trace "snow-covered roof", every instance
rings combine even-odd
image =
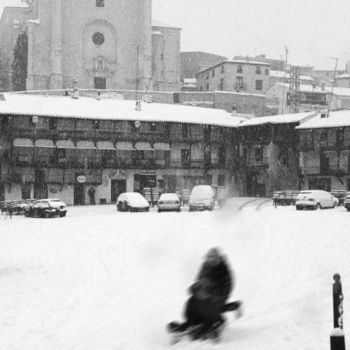
[[[287,73],[283,71],[279,71],[271,70],[270,73],[270,77],[277,78],[282,78],[286,77],[288,80],[290,77],[290,73]],[[308,81],[312,81],[314,80],[311,76],[305,75],[301,75],[300,78],[302,80]]]
[[[297,129],[310,129],[329,128],[333,128],[350,126],[350,110],[340,110],[338,111],[331,111],[328,117],[321,117],[321,113],[319,113],[312,119],[308,121],[297,127]]]
[[[253,118],[242,122],[239,127],[252,126],[268,124],[281,124],[300,123],[313,117],[316,116],[316,112],[306,112],[304,113],[288,114],[269,116]]]
[[[142,102],[142,106],[141,111],[135,111],[135,101],[131,100],[109,99],[99,99],[91,97],[85,97],[73,98],[69,96],[49,96],[22,94],[4,93],[4,100],[0,100],[0,114],[15,115],[30,115],[66,118],[72,118],[102,120],[119,120],[165,122],[174,122],[196,124],[202,124],[232,127],[237,127],[244,118],[237,116],[233,116],[224,110],[172,104],[150,103]]]
[[[325,86],[323,90],[320,86],[316,86],[301,84],[300,87],[300,91],[303,92],[311,92],[329,94],[332,92],[332,87],[328,86]],[[337,87],[333,87],[333,94],[337,96],[350,97],[350,88]],[[276,84],[279,86],[284,87],[287,89],[289,88],[289,84],[279,83]]]
[[[181,29],[180,27],[176,26],[166,23],[155,20],[152,20],[152,26],[155,27],[171,28],[176,29]]]
[[[197,73],[198,74],[202,73],[206,71],[222,65],[225,64],[232,64],[251,65],[256,65],[269,67],[272,65],[269,63],[256,61],[238,60],[224,60],[212,65],[212,66],[206,68],[202,70]]]
[[[345,74],[347,73],[336,76],[336,79],[349,79],[350,78],[350,74]]]

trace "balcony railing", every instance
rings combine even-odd
[[[269,159],[268,157],[264,157],[260,158],[251,157],[247,159],[247,166],[257,167],[268,166],[269,166]]]

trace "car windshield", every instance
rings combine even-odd
[[[176,194],[172,194],[171,193],[167,194],[163,194],[161,195],[159,200],[168,201],[166,200],[176,201],[174,200],[179,200],[178,196]]]

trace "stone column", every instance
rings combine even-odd
[[[62,0],[52,0],[51,3],[51,66],[50,85],[50,89],[62,89],[63,85],[62,64]]]

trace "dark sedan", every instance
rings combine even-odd
[[[59,199],[42,199],[36,201],[29,206],[25,210],[25,216],[30,217],[39,217],[50,218],[56,216],[65,217],[67,212],[67,207],[65,203]]]

